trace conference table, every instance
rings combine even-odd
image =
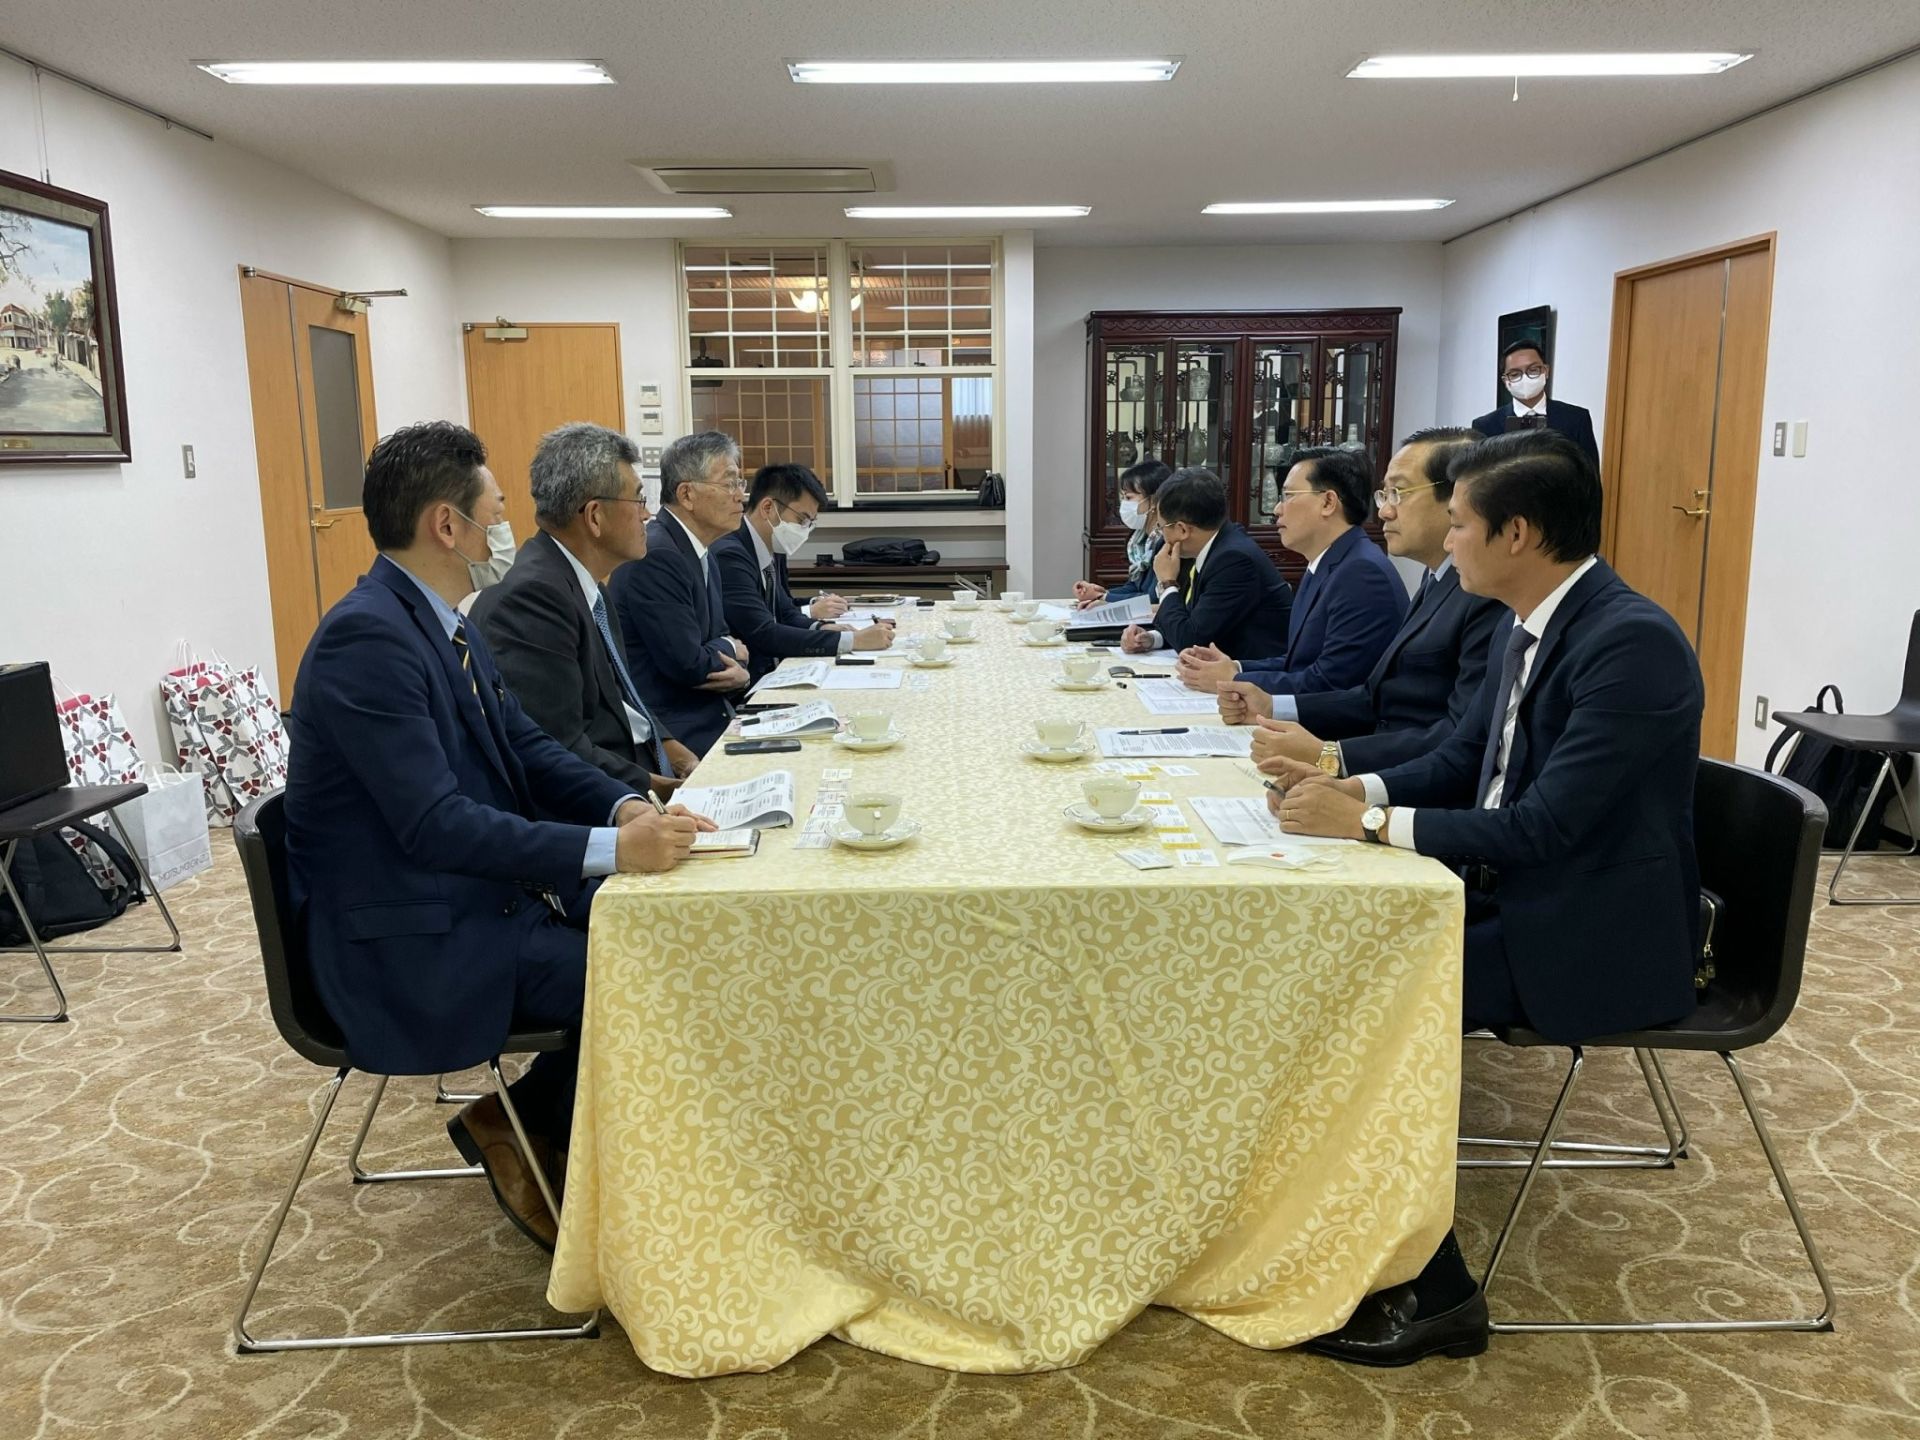
[[[1246,760],[1194,759],[1148,773],[1147,790],[1173,796],[1191,829],[1089,834],[1063,815],[1100,759],[1044,764],[1021,750],[1042,717],[1130,727],[1209,723],[1149,716],[1132,685],[1079,694],[1055,689],[1062,649],[1025,645],[1023,627],[988,605],[944,669],[909,668],[903,689],[880,693],[796,690],[756,696],[892,712],[901,743],[869,753],[810,738],[797,754],[705,756],[694,783],[711,786],[787,769],[796,780],[796,824],[762,831],[755,855],[691,859],[667,875],[610,877],[593,904],[577,1103],[549,1301],[565,1312],[610,1308],[647,1367],[687,1378],[771,1369],[825,1336],[923,1364],[992,1374],[1075,1365],[1149,1305],[1171,1306],[1252,1347],[1283,1348],[1338,1327],[1365,1293],[1415,1276],[1452,1222],[1459,1077],[1461,882],[1432,859],[1373,845],[1327,846],[1302,870],[1232,862],[1192,812],[1192,797],[1262,794]],[[807,840],[807,813],[827,774],[851,771],[828,789],[895,791],[922,832],[899,848],[869,853]],[[1221,862],[1136,871],[1121,852],[1163,849],[1161,838]],[[932,630],[945,605],[901,611],[902,637]]]

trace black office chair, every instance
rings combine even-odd
[[[1814,736],[1840,748],[1881,755],[1884,760],[1827,888],[1830,905],[1920,905],[1920,896],[1889,898],[1860,897],[1840,898],[1837,893],[1841,877],[1852,858],[1866,820],[1877,813],[1882,788],[1893,779],[1895,759],[1920,752],[1920,611],[1916,611],[1912,623],[1900,697],[1889,711],[1876,715],[1846,715],[1820,711],[1774,712],[1772,717],[1793,734]],[[1920,852],[1920,833],[1903,788],[1896,780],[1892,786],[1905,820],[1909,848],[1896,854],[1910,856]]]
[[[1715,973],[1690,1016],[1673,1024],[1604,1037],[1573,1046],[1567,1076],[1496,1243],[1482,1285],[1491,1302],[1502,1260],[1573,1096],[1587,1049],[1712,1051],[1723,1059],[1745,1108],[1823,1294],[1823,1307],[1816,1316],[1771,1320],[1713,1321],[1492,1321],[1495,1332],[1710,1332],[1770,1330],[1831,1330],[1835,1296],[1817,1248],[1734,1052],[1762,1043],[1784,1026],[1798,998],[1826,813],[1819,798],[1784,778],[1724,762],[1702,759],[1695,788],[1695,837],[1702,884],[1725,901],[1715,933]],[[1556,1043],[1523,1028],[1498,1032],[1507,1044],[1526,1047],[1552,1046]]]
[[[352,1069],[340,1034],[327,1012],[314,985],[300,928],[289,923],[283,792],[276,791],[250,803],[235,819],[233,831],[244,869],[260,943],[271,1013],[283,1038],[301,1057],[336,1071],[283,1199],[279,1202],[232,1327],[239,1353],[491,1340],[592,1338],[598,1334],[598,1310],[579,1324],[550,1327],[265,1339],[253,1336],[246,1327],[247,1316],[272,1253],[343,1084]],[[560,1213],[549,1179],[528,1140],[495,1056],[488,1065],[523,1157],[554,1216]],[[383,1177],[370,1177],[358,1170],[357,1155],[388,1077],[377,1076],[375,1092],[354,1144],[355,1178],[437,1178],[480,1173],[471,1169],[390,1173]],[[534,1053],[561,1049],[569,1042],[565,1032],[543,1031],[508,1035],[501,1053]]]

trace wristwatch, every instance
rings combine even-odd
[[[1373,804],[1362,813],[1361,822],[1364,837],[1367,842],[1377,844],[1386,843],[1382,831],[1388,819],[1387,809]]]

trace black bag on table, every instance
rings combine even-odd
[[[1822,846],[1838,851],[1847,844],[1886,756],[1879,752],[1847,749],[1813,734],[1787,730],[1775,739],[1766,756],[1763,769],[1791,780],[1816,794],[1827,806],[1829,817]],[[1892,798],[1891,785],[1905,786],[1911,774],[1911,757],[1897,757],[1888,786],[1883,786],[1873,811],[1862,825],[1857,849],[1863,854],[1878,849],[1885,833],[1883,815]],[[1827,684],[1820,689],[1812,710],[1818,713],[1845,714],[1839,687]],[[1799,740],[1781,768],[1776,769],[1776,760],[1796,734]],[[1831,713],[1827,711],[1825,702],[1830,692],[1834,701]]]
[[[847,542],[842,548],[843,563],[890,566],[910,566],[939,564],[940,552],[929,550],[923,540],[906,537],[874,537]]]
[[[111,890],[103,891],[80,856],[56,829],[20,842],[15,852],[9,876],[22,897],[38,937],[45,941],[95,928],[122,914],[130,905],[142,900],[134,861],[117,839],[92,824],[76,821],[69,826],[104,852],[121,879]],[[10,896],[0,891],[0,944],[25,945],[28,936]]]

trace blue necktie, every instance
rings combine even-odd
[[[1414,603],[1416,608],[1424,601],[1435,583],[1435,576],[1433,570],[1425,570],[1421,578]]]
[[[1533,644],[1535,637],[1516,621],[1509,635],[1499,681],[1499,686],[1490,719],[1490,729],[1476,794],[1476,807],[1483,807],[1495,773],[1507,712],[1511,704],[1522,657]],[[1503,806],[1508,797],[1507,787],[1503,786],[1501,799]]]
[[[649,739],[654,755],[654,773],[670,779],[675,775],[667,758],[661,738],[659,725],[641,699],[626,667],[618,645],[614,642],[603,596],[596,595],[592,609],[593,617],[627,701],[646,721],[649,727]]]

